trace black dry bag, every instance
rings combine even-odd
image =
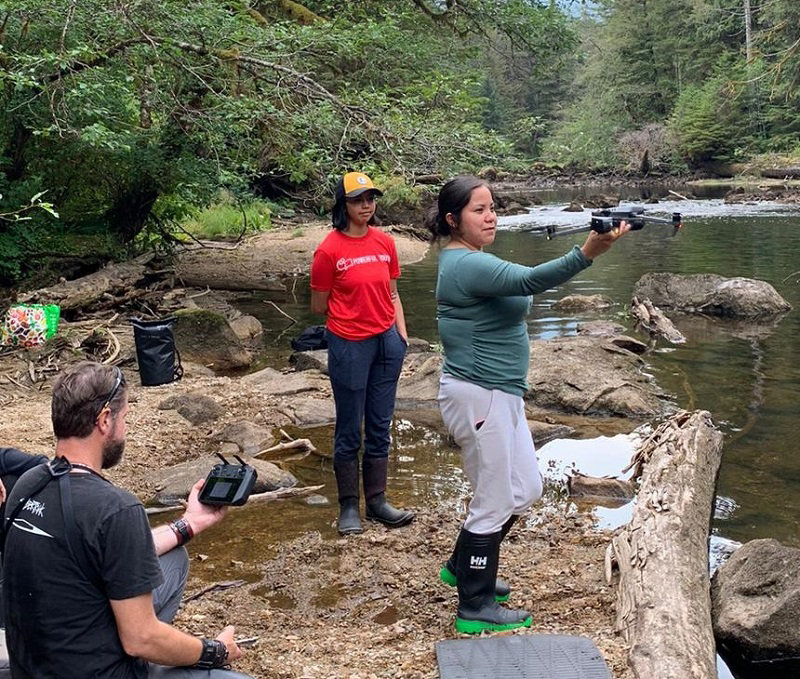
[[[291,346],[294,351],[309,351],[327,349],[328,343],[327,344],[326,330],[325,326],[309,326],[303,330],[297,338],[291,340]]]
[[[130,320],[133,326],[136,352],[141,384],[145,386],[154,386],[168,383],[181,378],[183,374],[183,370],[180,364],[180,358],[176,348],[172,328],[176,319],[172,317],[163,319],[150,321],[135,318]]]

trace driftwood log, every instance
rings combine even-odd
[[[631,302],[631,313],[636,322],[652,336],[660,336],[672,343],[685,343],[685,338],[675,326],[670,319],[665,316],[663,312],[653,305],[649,298],[640,299],[634,296]]]
[[[713,679],[717,677],[711,615],[708,541],[722,448],[722,435],[713,424],[707,411],[682,411],[658,427],[644,444],[631,464],[635,476],[641,472],[641,482],[631,522],[609,545],[606,576],[610,578],[614,560],[619,569],[616,628],[630,644],[629,663],[637,679]]]
[[[149,253],[127,263],[110,265],[92,274],[70,281],[64,281],[58,284],[19,295],[18,303],[47,303],[58,304],[61,308],[62,313],[89,309],[112,308],[147,294],[147,285],[153,281],[163,277],[164,272],[151,270],[148,265],[154,257]]]

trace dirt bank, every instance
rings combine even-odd
[[[202,556],[196,545],[188,545],[195,563],[186,597],[207,589],[216,565],[226,572],[233,567],[247,584],[211,590],[184,605],[177,623],[189,632],[208,636],[228,623],[237,625],[237,636],[259,638],[235,667],[260,679],[291,678],[315,679],[332,678],[366,679],[374,677],[437,678],[434,642],[452,637],[456,593],[436,579],[440,563],[449,553],[460,522],[452,507],[417,506],[418,518],[412,525],[394,532],[370,523],[364,535],[334,540],[312,532],[281,545],[276,556],[265,561],[254,557],[232,564],[226,554],[207,545]],[[627,679],[625,644],[613,634],[614,592],[603,581],[604,551],[609,537],[594,531],[588,516],[537,507],[504,544],[501,574],[513,583],[512,604],[532,611],[535,626],[525,633],[582,634],[592,639],[601,649],[615,678]],[[154,489],[147,472],[217,450],[209,433],[241,418],[276,429],[288,423],[277,397],[267,396],[235,378],[210,376],[190,365],[182,382],[165,387],[141,388],[132,365],[121,365],[131,384],[132,407],[128,420],[128,444],[123,462],[108,474],[113,481],[149,499]],[[52,435],[49,420],[50,383],[60,365],[44,369],[45,354],[0,351],[0,444],[38,452],[52,452]],[[272,272],[290,274],[309,264],[314,247],[328,230],[321,224],[302,230],[268,232],[248,241],[245,259],[268,264]],[[159,403],[169,395],[197,391],[211,395],[225,411],[211,426],[194,427],[174,411],[158,409]],[[397,238],[402,261],[409,262],[425,253],[425,243]],[[31,387],[2,378],[22,366],[30,366],[37,379]],[[202,253],[202,267],[219,266],[221,272],[240,265],[222,261],[217,250]],[[331,522],[336,508],[329,507]]]

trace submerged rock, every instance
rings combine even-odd
[[[580,311],[586,311],[607,309],[613,306],[614,303],[612,299],[605,295],[599,294],[593,295],[569,295],[556,302],[552,306],[553,309],[561,310]]]

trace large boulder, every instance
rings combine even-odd
[[[218,442],[232,444],[238,453],[248,455],[254,455],[267,448],[273,443],[274,439],[272,432],[249,421],[242,420],[227,425],[221,430],[212,434],[212,438]]]
[[[158,404],[158,410],[175,410],[183,417],[196,426],[218,419],[224,412],[223,408],[212,398],[199,392],[191,392],[187,393],[171,395]]]
[[[618,416],[648,419],[664,412],[667,406],[661,390],[643,370],[644,362],[634,353],[618,345],[619,337],[599,337],[587,336],[534,341],[531,345],[531,357],[528,381],[531,387],[526,397],[529,405],[535,408],[584,416]],[[437,403],[442,357],[438,352],[422,352],[407,355],[397,392],[397,409],[407,411],[437,407]]]
[[[643,370],[644,363],[637,355],[616,345],[611,340],[601,337],[566,337],[547,340],[538,340],[531,343],[531,356],[528,380],[530,389],[525,399],[537,407],[584,415],[615,416],[648,419],[662,414],[667,406],[660,389]]]
[[[436,407],[441,372],[442,354],[430,351],[407,354],[397,391],[396,402],[397,409],[408,410]]]
[[[176,345],[182,358],[213,367],[217,371],[233,370],[249,366],[252,361],[252,355],[245,347],[222,313],[204,309],[182,309],[175,312],[176,322],[173,329]]]
[[[634,290],[634,296],[641,298],[648,298],[659,308],[718,316],[756,319],[774,317],[791,309],[791,305],[777,293],[774,287],[765,281],[743,278],[727,278],[714,274],[679,275],[668,273],[650,273],[644,275],[637,283]]]
[[[800,549],[787,547],[772,539],[761,539],[748,542],[733,553],[729,560],[718,569],[713,578],[711,589],[713,627],[718,643],[727,653],[750,662],[779,661],[800,657],[800,571],[797,566],[800,561]],[[790,676],[800,676],[799,672]]]
[[[335,423],[335,406],[332,398],[322,398],[306,395],[283,399],[279,407],[279,411],[291,420],[293,424],[300,428],[315,427],[329,425]]]

